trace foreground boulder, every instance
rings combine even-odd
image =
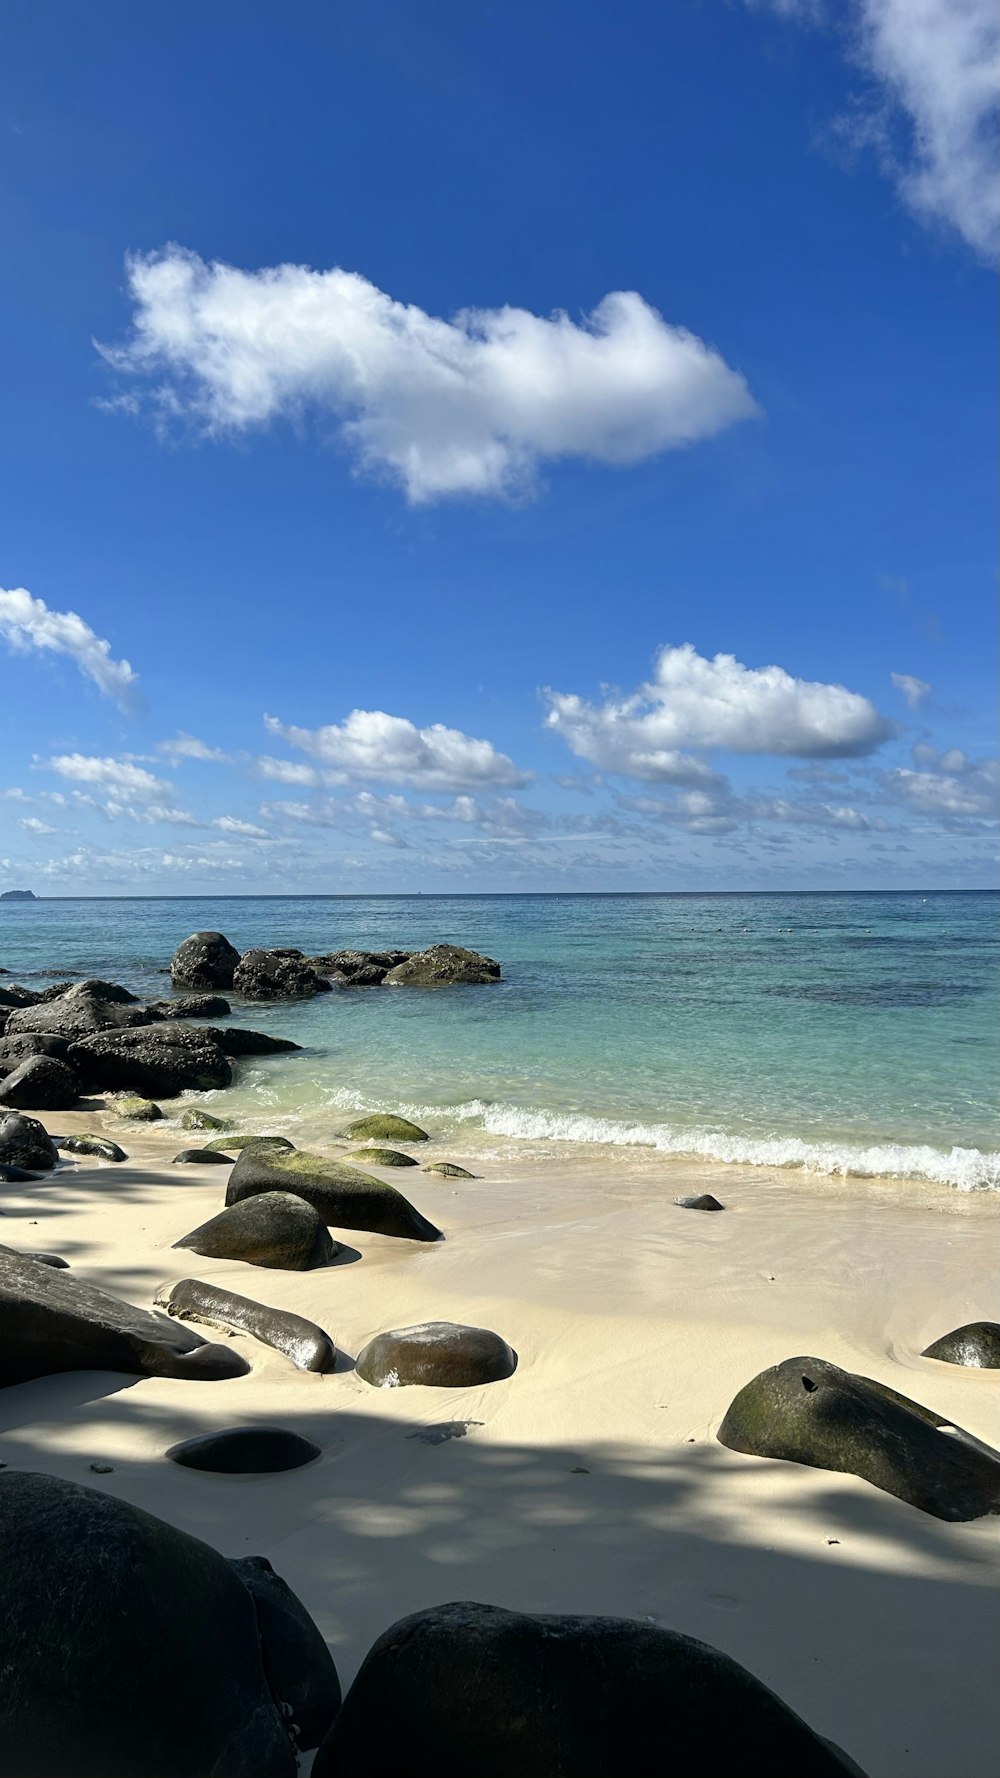
[[[312,1766],[313,1778],[365,1778],[388,1773],[425,1778],[661,1778],[668,1774],[716,1774],[748,1778],[864,1778],[852,1760],[814,1731],[770,1690],[730,1657],[700,1641],[655,1625],[616,1618],[525,1614],[471,1602],[441,1605],[400,1620],[373,1644]]]
[[[501,979],[500,964],[489,957],[465,948],[449,944],[439,944],[413,954],[408,959],[387,972],[383,979],[383,985],[438,986],[456,984],[485,984]]]
[[[306,963],[300,951],[255,949],[244,954],[234,972],[232,985],[235,992],[250,1000],[269,1000],[307,997],[330,990],[330,983]]]
[[[373,1113],[355,1120],[345,1128],[344,1135],[356,1141],[364,1140],[407,1142],[425,1141],[429,1139],[427,1132],[407,1119],[389,1113]]]
[[[246,1333],[287,1356],[299,1370],[320,1373],[333,1371],[336,1359],[336,1347],[328,1335],[314,1323],[289,1311],[270,1307],[216,1285],[184,1278],[172,1286],[168,1292],[157,1296],[156,1301],[172,1316]]]
[[[102,1032],[72,1044],[68,1056],[87,1087],[100,1091],[129,1091],[152,1098],[172,1098],[185,1091],[206,1091],[227,1087],[232,1081],[232,1063],[213,1040],[200,1032],[178,1025],[160,1023],[141,1030]]]
[[[184,1467],[224,1474],[276,1473],[300,1467],[315,1460],[321,1453],[319,1446],[299,1434],[280,1427],[259,1426],[226,1429],[199,1435],[169,1447],[165,1454],[168,1459]]]
[[[759,1374],[737,1394],[718,1430],[718,1441],[734,1450],[852,1474],[942,1520],[963,1521],[1000,1511],[1000,1455],[953,1426],[950,1420],[872,1380],[811,1357],[791,1358]]]
[[[964,1367],[993,1369],[1000,1368],[1000,1324],[988,1321],[979,1321],[966,1324],[942,1336],[926,1348],[921,1355]]]
[[[314,1745],[334,1715],[339,1688],[302,1607],[276,1575],[269,1599],[267,1577],[249,1575],[247,1558],[231,1563],[206,1544],[122,1500],[53,1476],[13,1471],[0,1473],[0,1667],[9,1679],[0,1692],[0,1773],[11,1778],[295,1778],[296,1760],[289,1724],[299,1723],[303,1746]]]
[[[487,1329],[437,1321],[382,1333],[368,1343],[357,1358],[356,1371],[366,1382],[377,1387],[424,1385],[439,1387],[472,1387],[511,1377],[518,1363],[515,1352],[499,1335]]]
[[[405,950],[380,951],[341,950],[337,952],[306,958],[306,963],[320,974],[326,976],[338,986],[349,987],[367,987],[381,984],[389,970],[408,960],[413,953]]]
[[[58,994],[12,1013],[7,1025],[6,1036],[22,1033],[58,1034],[74,1041],[95,1033],[143,1026],[152,1022],[154,1016],[136,1002],[135,997],[118,985],[96,980],[87,980],[66,988]]]
[[[249,1146],[243,1148],[229,1178],[226,1201],[231,1206],[260,1193],[277,1191],[294,1193],[313,1206],[326,1224],[345,1229],[363,1230],[420,1241],[440,1240],[442,1234],[390,1184],[322,1156],[300,1151],[285,1152]]]
[[[220,932],[202,931],[191,935],[179,945],[171,960],[170,973],[173,985],[204,989],[228,989],[232,987],[234,971],[240,960],[240,953]]]
[[[67,1276],[7,1248],[0,1248],[0,1385],[5,1386],[54,1373],[84,1369],[121,1371],[138,1376],[161,1376],[213,1380],[244,1375],[250,1367],[233,1349],[211,1343],[167,1318],[136,1308],[76,1276]]]
[[[0,1164],[37,1172],[50,1172],[58,1162],[57,1149],[39,1120],[13,1112],[0,1115]]]
[[[302,1271],[323,1266],[339,1252],[323,1219],[312,1205],[287,1191],[269,1191],[232,1205],[173,1244],[207,1257],[231,1259],[271,1269]]]
[[[75,1104],[80,1095],[79,1077],[71,1066],[55,1057],[48,1055],[35,1055],[27,1058],[16,1066],[0,1083],[0,1104],[12,1108],[25,1110],[42,1109],[66,1109]]]

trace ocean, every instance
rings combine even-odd
[[[486,987],[338,991],[304,1002],[233,1007],[238,1021],[296,1039],[304,1054],[242,1063],[234,1093],[242,1115],[271,1127],[317,1139],[360,1108],[395,1108],[458,1139],[525,1152],[564,1143],[864,1177],[905,1177],[968,1189],[1000,1189],[1000,1123],[997,1112],[997,896],[987,892],[676,895],[672,894],[360,897],[78,898],[0,904],[0,964],[29,986],[78,974],[111,978],[147,995],[170,991],[163,972],[176,945],[195,929],[221,929],[237,947],[295,945],[310,953],[346,948],[417,948],[443,939],[485,951],[502,963],[503,982]]]

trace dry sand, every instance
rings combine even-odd
[[[166,1166],[173,1153],[201,1139],[170,1125],[128,1126],[80,1112],[48,1116],[49,1129],[106,1128],[130,1153],[123,1166],[82,1160],[39,1185],[2,1187],[4,1243],[59,1251],[85,1277],[146,1307],[162,1284],[193,1275],[309,1316],[332,1333],[343,1355],[333,1376],[309,1376],[246,1336],[235,1342],[254,1367],[249,1377],[213,1384],[92,1374],[54,1376],[0,1392],[0,1460],[59,1474],[134,1501],[231,1554],[264,1553],[301,1597],[329,1639],[346,1685],[373,1639],[401,1614],[450,1599],[471,1598],[523,1609],[630,1615],[700,1636],[742,1661],[876,1778],[989,1778],[1000,1746],[1000,1607],[995,1586],[996,1521],[946,1525],[850,1477],[736,1455],[717,1444],[714,1433],[735,1391],[764,1366],[796,1354],[819,1356],[886,1381],[994,1444],[997,1440],[997,1376],[919,1358],[929,1340],[968,1319],[997,1316],[997,1200],[917,1185],[866,1184],[613,1155],[503,1161],[447,1150],[482,1175],[473,1182],[438,1179],[413,1169],[384,1173],[447,1233],[434,1247],[355,1233],[341,1262],[312,1274],[283,1273],[171,1251],[172,1242],[218,1210],[225,1194],[224,1168]],[[371,1389],[353,1373],[351,1359],[374,1332],[430,1319],[467,1321],[497,1329],[520,1355],[511,1380],[472,1390]],[[315,1465],[273,1477],[213,1478],[163,1461],[166,1445],[209,1428],[265,1421],[300,1429],[324,1448]],[[706,1188],[726,1202],[723,1216],[676,1209],[672,1197]]]

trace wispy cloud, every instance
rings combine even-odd
[[[447,321],[395,300],[358,273],[289,264],[244,271],[171,245],[157,253],[130,256],[126,274],[135,309],[133,335],[121,346],[99,348],[117,372],[152,379],[161,419],[187,417],[211,433],[242,432],[313,410],[337,417],[342,441],[361,467],[397,482],[414,505],[456,495],[508,496],[532,491],[540,463],[570,456],[622,466],[707,438],[758,411],[742,375],[729,368],[719,354],[687,329],[669,324],[636,292],[614,292],[578,322],[561,312],[545,318],[516,307],[462,311]]]
[[[172,764],[185,759],[228,764],[233,762],[234,756],[217,746],[213,746],[197,737],[181,732],[172,739],[158,743],[157,748]]]
[[[908,674],[892,672],[890,676],[893,686],[901,693],[910,709],[916,710],[926,704],[932,693],[932,686],[927,682]]]
[[[94,786],[101,790],[122,795],[131,800],[160,801],[171,798],[173,787],[169,781],[157,777],[132,761],[110,757],[97,757],[76,753],[54,756],[46,761],[36,761],[67,780]]]
[[[17,653],[43,652],[70,657],[82,674],[124,709],[133,708],[137,700],[138,677],[127,660],[114,660],[110,643],[97,635],[81,617],[72,611],[62,612],[51,610],[42,599],[35,597],[24,588],[8,590],[0,588],[0,640]]]
[[[912,750],[917,769],[899,768],[880,775],[884,793],[890,799],[919,814],[950,819],[975,817],[993,820],[997,818],[1000,793],[1000,762],[994,757],[971,759],[961,749],[952,748],[939,753],[931,746],[921,745]]]

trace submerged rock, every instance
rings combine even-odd
[[[333,1371],[336,1359],[336,1348],[330,1336],[314,1323],[291,1312],[259,1303],[216,1285],[184,1278],[155,1299],[170,1315],[245,1332],[288,1357],[299,1370],[320,1373]]]
[[[320,1447],[295,1432],[272,1426],[233,1428],[202,1434],[169,1447],[165,1454],[169,1460],[186,1467],[223,1474],[275,1473],[304,1466],[321,1455]]]
[[[41,1054],[28,1057],[17,1065],[0,1083],[0,1105],[23,1110],[46,1109],[66,1109],[75,1104],[80,1095],[80,1081],[74,1069],[65,1062],[53,1056]]]
[[[310,997],[318,993],[330,991],[330,983],[306,964],[301,952],[281,949],[254,949],[243,954],[234,972],[233,989],[246,999],[265,1000]]]
[[[688,1209],[709,1212],[724,1210],[725,1206],[711,1194],[706,1193],[698,1195],[681,1197],[674,1200],[676,1206]]]
[[[497,1334],[488,1329],[436,1321],[382,1333],[368,1343],[357,1358],[356,1373],[375,1387],[394,1387],[412,1385],[461,1388],[480,1385],[509,1378],[517,1367],[517,1357],[512,1348]]]
[[[393,1114],[383,1113],[373,1113],[355,1120],[346,1127],[343,1135],[355,1141],[373,1140],[378,1141],[404,1141],[409,1143],[429,1140],[428,1133],[407,1119]]]
[[[224,1153],[217,1149],[201,1148],[188,1148],[177,1153],[173,1158],[172,1164],[231,1164],[233,1157]]]
[[[597,1778],[662,1778],[666,1773],[739,1775],[748,1778],[864,1778],[854,1762],[813,1730],[759,1680],[727,1655],[695,1639],[653,1624],[619,1618],[527,1614],[471,1602],[444,1604],[402,1619],[378,1639],[368,1654],[313,1764],[313,1778],[371,1778],[371,1774],[408,1774],[415,1778]]]
[[[0,1770],[11,1778],[231,1778],[294,1778],[297,1763],[286,1723],[299,1704],[303,1746],[315,1745],[335,1713],[339,1686],[315,1627],[306,1634],[307,1614],[276,1575],[273,1582],[290,1603],[263,1598],[264,1578],[250,1580],[248,1559],[231,1562],[192,1536],[111,1495],[48,1475],[11,1471],[0,1475],[0,1654],[4,1673],[18,1677],[0,1690]]]
[[[355,1162],[386,1167],[406,1167],[418,1165],[414,1158],[397,1150],[379,1147],[357,1149],[344,1157],[347,1162]]]
[[[204,1091],[227,1087],[233,1078],[230,1060],[213,1040],[199,1032],[174,1023],[160,1023],[138,1030],[101,1032],[70,1045],[70,1060],[88,1086],[101,1091],[126,1091],[153,1098],[174,1097],[185,1091]]]
[[[96,1157],[112,1163],[121,1163],[128,1160],[128,1155],[121,1147],[109,1139],[88,1133],[61,1138],[57,1142],[58,1149],[74,1154]]]
[[[989,1321],[979,1321],[966,1324],[940,1337],[925,1349],[921,1355],[964,1367],[993,1369],[1000,1368],[1000,1324]]]
[[[421,1168],[424,1173],[442,1177],[471,1180],[478,1177],[457,1164],[443,1161],[438,1161]]]
[[[122,1301],[77,1277],[69,1277],[9,1249],[0,1248],[0,1386],[50,1374],[83,1369],[120,1371],[140,1376],[160,1376],[212,1380],[243,1375],[249,1368],[238,1354],[225,1346],[209,1344],[188,1329]]]
[[[303,1271],[324,1265],[340,1251],[319,1213],[307,1202],[287,1191],[270,1191],[232,1205],[175,1243],[174,1248],[185,1248],[205,1256],[236,1260],[266,1268]]]
[[[1000,1456],[941,1416],[877,1382],[812,1357],[791,1358],[759,1374],[737,1394],[716,1435],[730,1449],[854,1475],[942,1520],[963,1521],[1000,1511]]]
[[[439,1240],[442,1234],[391,1185],[359,1170],[317,1155],[294,1150],[290,1153],[249,1146],[243,1149],[229,1178],[226,1202],[232,1205],[263,1192],[279,1191],[292,1192],[313,1206],[327,1224],[340,1228],[357,1229],[421,1241]]]
[[[178,946],[171,960],[170,974],[173,984],[201,989],[232,988],[235,969],[240,960],[240,953],[220,932],[202,931],[191,935]]]
[[[54,1145],[41,1123],[34,1118],[15,1112],[0,1114],[0,1164],[35,1172],[49,1172],[57,1165],[58,1155]]]
[[[387,972],[383,979],[384,985],[438,986],[456,984],[485,984],[501,979],[500,963],[484,955],[465,948],[449,944],[439,944],[413,954],[408,959]]]
[[[199,1108],[190,1108],[181,1115],[181,1127],[188,1130],[209,1131],[223,1131],[232,1127],[231,1121],[211,1114]]]

